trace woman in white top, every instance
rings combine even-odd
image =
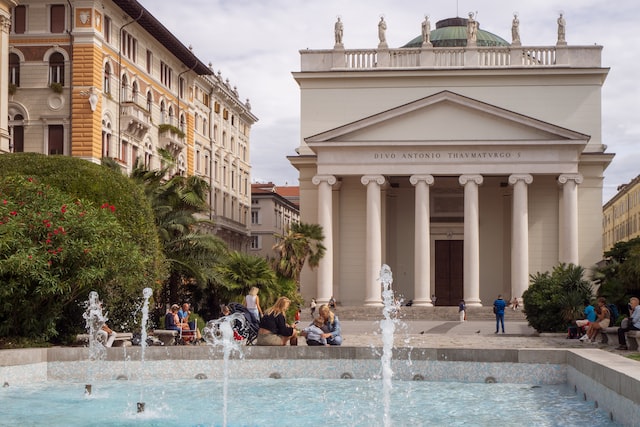
[[[245,304],[247,308],[254,317],[256,321],[259,321],[262,315],[262,310],[260,306],[258,294],[259,289],[256,287],[252,287],[249,292],[249,293],[245,298]]]

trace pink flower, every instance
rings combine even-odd
[[[63,205],[61,208],[61,212],[64,213],[66,213],[67,209],[66,205]]]
[[[115,206],[111,205],[110,207],[109,205],[109,209],[112,211],[110,212],[115,212],[116,209]]]
[[[10,215],[15,216],[17,215],[17,211],[14,211],[10,212]]]

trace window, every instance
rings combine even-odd
[[[104,21],[104,25],[103,29],[104,39],[107,43],[111,43],[111,31],[112,27],[111,22],[112,24],[111,18],[107,16],[105,16]]]
[[[65,29],[65,5],[50,5],[50,33],[63,33]]]
[[[21,5],[15,7],[13,11],[13,32],[16,34],[24,34],[26,31],[26,6]]]
[[[132,102],[137,103],[138,99],[138,85],[136,81],[135,80],[132,84],[132,92],[131,101],[134,101]]]
[[[153,104],[153,100],[151,91],[149,91],[148,93],[147,91],[146,106],[148,111],[151,112]]]
[[[150,74],[152,73],[153,65],[153,55],[152,51],[148,50],[146,52],[146,69],[148,74]]]
[[[255,249],[256,250],[260,249],[260,242],[259,237],[261,236],[251,236],[251,249]]]
[[[207,120],[205,119],[203,119],[203,123],[202,130],[203,135],[207,136]]]
[[[251,213],[251,224],[254,225],[259,225],[259,212],[256,210],[252,210]]]
[[[106,95],[111,93],[110,87],[111,73],[111,68],[109,63],[106,63],[104,68],[103,85],[103,91]]]
[[[9,83],[14,85],[18,88],[20,85],[20,60],[19,56],[15,53],[9,53]]]
[[[63,125],[48,125],[48,155],[63,155],[64,138]]]
[[[58,83],[64,86],[64,71],[65,63],[64,58],[62,54],[58,52],[54,52],[49,59],[49,66],[50,72],[49,79],[49,83]]]
[[[179,82],[179,96],[180,98],[184,98],[185,81],[184,78],[180,77]]]
[[[121,51],[123,56],[129,59],[134,62],[137,60],[137,40],[132,35],[125,31],[122,31],[121,44]]]
[[[173,71],[168,65],[161,61],[160,68],[160,77],[161,83],[165,85],[166,87],[171,88],[172,86],[172,79]]]
[[[120,99],[123,101],[127,101],[128,91],[128,80],[127,76],[123,74],[121,80],[121,95]]]
[[[10,146],[12,152],[24,152],[24,128],[23,123],[24,117],[20,114],[16,114],[14,117],[10,118],[9,125],[9,129],[11,140],[11,148]]]

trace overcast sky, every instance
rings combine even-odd
[[[511,22],[514,11],[519,14],[522,45],[551,46],[557,41],[557,14],[562,11],[567,23],[566,38],[569,45],[603,45],[602,65],[611,69],[603,88],[603,142],[616,157],[605,172],[603,203],[615,195],[618,185],[628,182],[640,173],[640,114],[639,77],[640,29],[637,21],[640,4],[637,0],[620,0],[613,2],[598,0],[421,0],[181,0],[138,0],[187,46],[192,45],[194,53],[205,64],[211,62],[214,69],[238,89],[241,100],[250,99],[252,111],[260,120],[252,127],[251,144],[252,181],[270,181],[280,185],[297,185],[298,174],[285,157],[294,154],[300,140],[299,111],[299,89],[291,74],[300,69],[299,49],[331,49],[334,43],[333,26],[337,16],[344,22],[344,48],[376,48],[378,41],[376,24],[383,14],[388,26],[386,37],[390,47],[400,47],[420,34],[420,26],[425,14],[429,14],[433,29],[438,20],[457,16],[466,17],[469,11],[476,12],[480,27],[511,41]]]

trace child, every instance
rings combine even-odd
[[[319,317],[314,319],[313,323],[303,330],[303,333],[306,339],[307,345],[312,346],[328,346],[327,341],[323,336],[325,332],[323,329],[325,326],[322,318]]]

